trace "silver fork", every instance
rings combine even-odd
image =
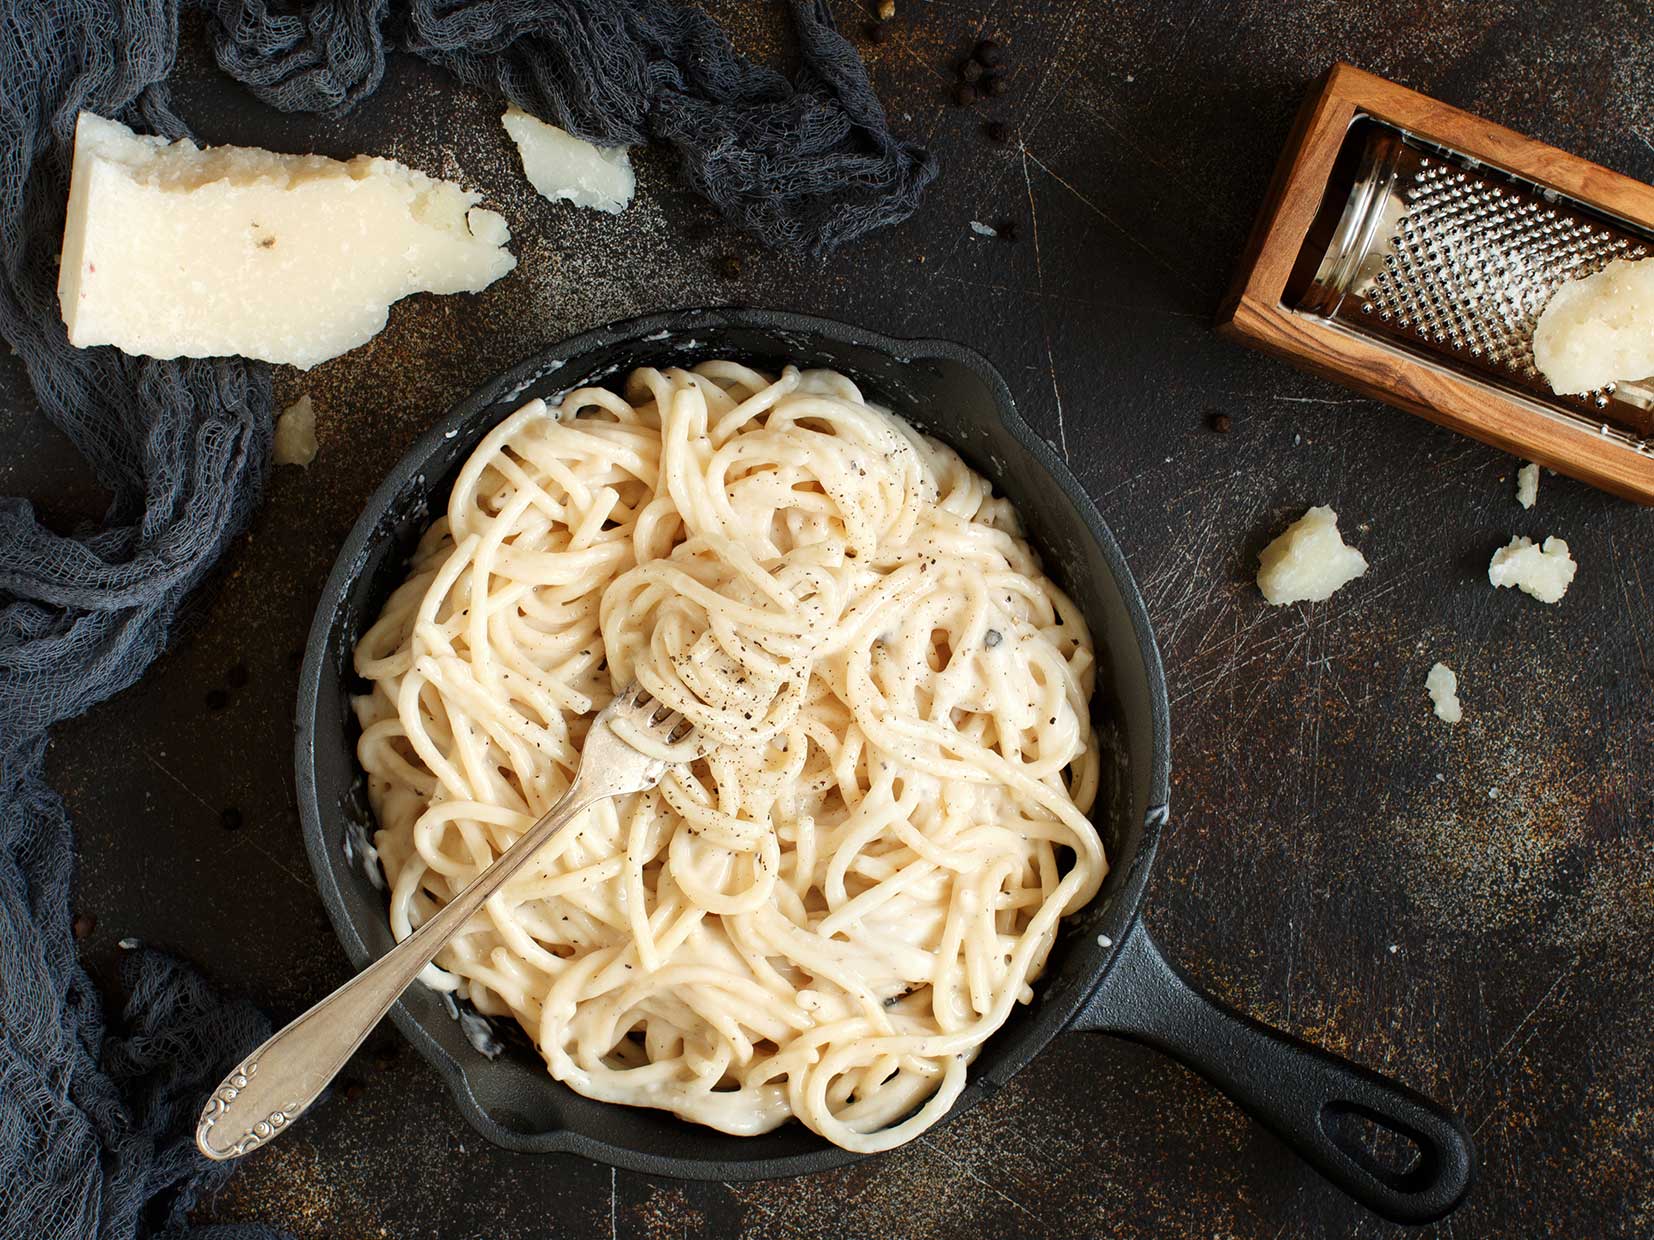
[[[643,751],[625,737],[636,737],[652,747],[671,745],[690,756],[699,751],[692,726],[680,712],[667,710],[634,684],[622,692],[592,723],[572,783],[562,798],[511,846],[428,921],[399,944],[254,1050],[219,1084],[203,1109],[196,1132],[196,1145],[208,1159],[227,1160],[241,1156],[280,1134],[314,1102],[392,1005],[440,950],[544,843],[582,811],[602,800],[656,787],[673,763]]]

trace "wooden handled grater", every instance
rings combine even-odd
[[[1619,383],[1581,397],[1556,395],[1534,367],[1531,341],[1540,311],[1561,283],[1591,274],[1615,258],[1640,259],[1654,252],[1654,188],[1350,66],[1338,64],[1299,115],[1218,324],[1220,331],[1411,412],[1626,498],[1654,505],[1654,381]]]

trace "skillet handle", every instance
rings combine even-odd
[[[1102,982],[1078,1017],[1073,1028],[1110,1033],[1156,1047],[1206,1078],[1347,1194],[1388,1221],[1418,1225],[1441,1219],[1458,1205],[1471,1185],[1473,1152],[1471,1140],[1459,1119],[1412,1089],[1274,1029],[1207,996],[1177,967],[1164,958],[1139,918],[1118,948]],[[1374,1157],[1364,1138],[1377,1125],[1417,1149],[1411,1165],[1394,1168]]]

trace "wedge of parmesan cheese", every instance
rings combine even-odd
[[[1556,393],[1583,394],[1615,382],[1641,379],[1654,375],[1654,260],[1615,260],[1593,275],[1566,283],[1553,294],[1538,319],[1533,340],[1534,361]]]
[[[575,205],[616,215],[630,203],[635,190],[635,179],[626,147],[602,148],[578,138],[513,106],[502,115],[502,123],[518,148],[526,177],[540,195],[552,202],[566,200]]]
[[[1310,509],[1261,552],[1257,584],[1267,601],[1276,605],[1329,599],[1335,591],[1366,572],[1368,564],[1361,552],[1344,544],[1337,527],[1337,514],[1328,506],[1317,506]]]
[[[1490,583],[1496,587],[1514,586],[1541,602],[1555,605],[1564,597],[1578,569],[1565,540],[1547,536],[1541,548],[1525,537],[1513,537],[1509,544],[1495,552],[1490,563],[1488,573]]]
[[[140,136],[118,123],[83,112],[78,121],[58,293],[71,344],[81,347],[111,343],[129,353],[158,357],[238,355],[307,368],[362,344],[385,326],[390,303],[417,291],[444,293],[481,290],[516,266],[503,217],[475,206],[479,195],[385,159],[360,155],[347,162],[237,147],[198,148],[195,143]]]

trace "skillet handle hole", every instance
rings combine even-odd
[[[1323,1132],[1334,1146],[1360,1166],[1366,1173],[1396,1191],[1416,1191],[1428,1184],[1436,1175],[1437,1154],[1420,1134],[1392,1118],[1355,1103],[1335,1101],[1325,1104],[1320,1117]]]

